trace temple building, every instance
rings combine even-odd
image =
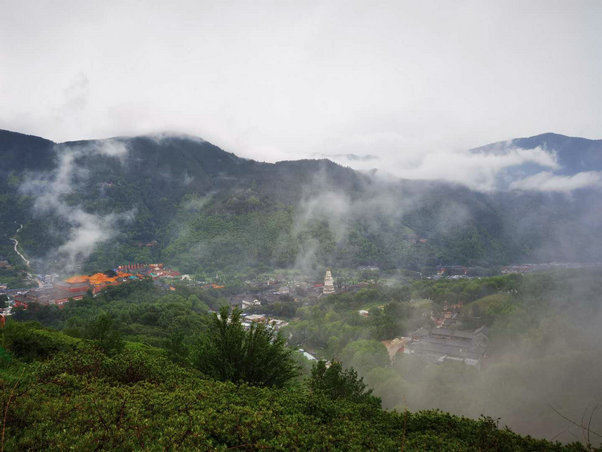
[[[407,342],[404,349],[404,353],[419,355],[430,361],[440,363],[446,361],[459,361],[469,365],[480,367],[486,356],[488,346],[487,327],[483,326],[473,331],[464,331],[446,328],[420,328],[411,335],[411,340]]]
[[[334,294],[335,293],[334,282],[330,269],[327,269],[325,274],[323,292],[324,295]]]

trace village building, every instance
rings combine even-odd
[[[90,275],[81,275],[73,276],[63,281],[54,281],[59,275],[52,275],[38,276],[38,280],[42,283],[41,287],[27,290],[20,290],[14,295],[15,307],[22,307],[27,308],[29,304],[34,303],[41,305],[56,305],[60,306],[70,300],[81,300],[89,291],[94,295],[109,286],[116,286],[129,281],[141,279],[144,275],[127,273],[118,270],[117,272],[97,273]],[[155,266],[153,270],[159,269],[163,274],[159,277],[168,276],[173,276],[176,272],[164,269],[160,263],[161,267]],[[133,268],[140,264],[129,266]],[[125,266],[119,268],[125,268]]]
[[[389,357],[390,361],[393,362],[398,353],[404,353],[406,344],[411,338],[403,337],[399,337],[391,340],[385,340],[381,342],[387,350]]]
[[[404,352],[410,354],[415,354],[433,362],[456,361],[479,367],[486,356],[488,341],[486,333],[486,327],[483,326],[473,331],[463,331],[446,328],[430,328],[432,329],[421,328],[411,335],[411,340],[405,345]]]
[[[287,286],[281,286],[275,294],[280,295],[290,295],[290,288]]]
[[[290,323],[285,320],[280,319],[276,319],[272,318],[273,319],[269,319],[268,324],[273,327],[277,329],[284,327],[290,325],[288,324]]]
[[[277,329],[288,325],[287,321],[279,319],[271,318],[263,314],[243,314],[242,324],[247,330],[251,325],[253,323],[262,323],[270,327]]]
[[[308,352],[303,349],[298,349],[298,350],[307,360],[312,361],[317,361],[318,359],[314,356]]]
[[[242,306],[242,310],[244,310],[257,306],[261,306],[261,302],[258,299],[248,300],[243,299],[241,304]]]
[[[91,287],[89,281],[84,277],[74,277],[65,281],[59,282],[51,286],[46,286],[29,290],[16,294],[14,297],[15,307],[26,307],[33,302],[40,305],[61,305],[65,303],[70,299],[81,300]]]
[[[431,319],[434,324],[437,328],[450,328],[454,327],[458,324],[463,306],[463,303],[453,304],[449,304],[445,300],[443,307],[442,312],[438,314],[432,313],[431,315]]]
[[[27,291],[19,293],[14,297],[14,307],[26,307],[32,303],[36,303],[42,305],[48,305],[55,300],[51,291],[40,289],[32,289]]]
[[[264,323],[266,320],[266,316],[263,314],[253,314],[251,315],[247,315],[243,318],[246,318],[244,319],[250,322],[260,323]]]

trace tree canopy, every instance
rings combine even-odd
[[[229,306],[221,307],[219,314],[215,314],[208,328],[199,339],[195,353],[194,360],[195,367],[207,375],[220,381],[245,382],[258,386],[283,386],[298,374],[298,370],[292,355],[293,351],[287,347],[285,339],[268,326],[261,324],[252,324],[247,331],[241,323],[241,311],[235,308],[231,312]]]

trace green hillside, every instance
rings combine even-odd
[[[34,324],[12,322],[2,332],[3,349],[1,356],[0,382],[3,413],[2,448],[6,450],[88,449],[151,450],[173,449],[312,450],[483,450],[514,451],[587,450],[578,444],[563,445],[521,436],[499,427],[494,419],[471,420],[436,411],[414,413],[383,411],[374,397],[356,399],[346,396],[334,396],[302,381],[282,388],[265,388],[210,380],[193,369],[181,367],[168,359],[171,355],[161,350],[135,343],[127,343],[123,351],[109,352],[98,347],[99,341],[76,339]]]
[[[17,308],[0,333],[0,381],[5,409],[9,405],[7,430],[11,448],[61,448],[70,441],[86,450],[94,441],[106,448],[176,447],[180,440],[183,447],[300,448],[367,448],[423,450],[562,450],[561,446],[517,436],[503,428],[560,441],[600,446],[599,377],[602,364],[599,327],[602,279],[599,270],[578,270],[457,280],[414,280],[407,284],[378,283],[357,291],[260,306],[258,311],[289,322],[280,329],[282,339],[262,333],[243,332],[237,317],[210,314],[228,305],[228,291],[174,282],[175,291],[166,289],[148,279],[114,287],[59,307],[31,304],[27,309]],[[488,326],[488,351],[478,368],[455,361],[434,362],[425,356],[399,353],[391,360],[382,341],[412,335],[419,327],[429,328],[450,304],[460,304],[456,328],[463,331]],[[305,359],[299,348],[334,363],[327,372]],[[567,450],[585,450],[574,444],[562,446]],[[57,415],[62,429],[53,421]]]
[[[597,190],[583,190],[570,196],[550,193],[522,192],[480,193],[459,185],[433,181],[387,181],[322,160],[305,160],[267,164],[239,158],[197,138],[164,135],[55,144],[39,138],[3,131],[0,135],[0,153],[3,163],[0,169],[0,256],[9,256],[13,266],[21,263],[11,252],[12,238],[20,224],[24,225],[18,236],[20,246],[38,272],[79,268],[86,272],[127,263],[161,261],[190,274],[218,270],[244,271],[253,268],[375,265],[385,269],[402,268],[421,270],[429,266],[458,264],[489,267],[518,261],[595,261],[602,257],[602,249],[594,235],[600,219],[593,214],[601,202]]]

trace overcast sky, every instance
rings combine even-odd
[[[602,1],[481,1],[273,1],[52,1],[0,0],[0,128],[43,136],[58,141],[169,131],[198,135],[238,155],[271,161],[328,154],[371,154],[378,157],[362,165],[421,166],[426,155],[432,159],[481,144],[550,131],[589,138],[602,138]]]

